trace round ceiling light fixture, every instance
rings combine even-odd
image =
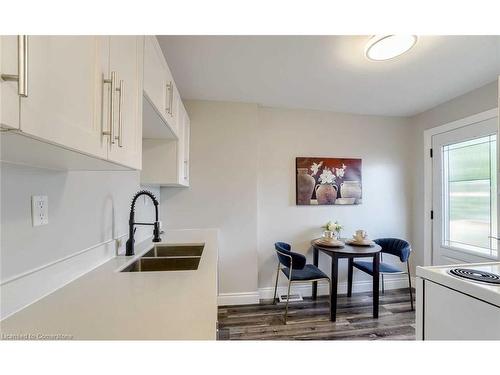
[[[376,61],[382,61],[394,58],[410,50],[417,42],[417,35],[374,35],[369,41],[365,49],[365,55],[368,59]]]

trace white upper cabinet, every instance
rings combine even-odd
[[[14,76],[19,76],[19,62],[23,63],[24,55],[22,48],[22,40],[18,40],[18,36],[0,36],[0,72],[1,76],[0,81],[0,123],[2,128],[10,128],[19,129],[19,96],[21,88],[18,81],[14,80]]]
[[[114,72],[115,86],[115,92],[113,98],[107,97],[105,108],[105,116],[110,139],[109,145],[109,160],[141,170],[142,130],[142,104],[143,86],[142,82],[143,64],[144,36],[111,36],[110,40],[109,79]],[[111,126],[109,113],[112,109],[114,111],[113,123]],[[114,100],[111,107],[110,100]],[[107,86],[111,87],[111,81]]]
[[[1,138],[1,160],[40,167],[75,170],[101,170],[146,169],[141,178],[146,182],[172,186],[189,186],[189,120],[177,88],[156,37],[148,36],[1,36],[0,41],[0,113],[1,127],[11,131],[3,131]],[[142,142],[146,140],[161,140],[158,142]]]
[[[174,134],[178,136],[177,116],[180,97],[174,81],[156,37],[154,36],[145,36],[144,59],[144,94],[161,118]]]
[[[178,117],[178,138],[143,139],[143,167],[141,173],[141,184],[177,187],[188,187],[190,183],[189,178],[189,155],[190,125],[189,118],[182,102],[180,102]]]
[[[177,179],[177,183],[180,185],[185,185],[185,177],[184,173],[185,171],[184,164],[184,160],[185,138],[184,139],[185,134],[184,131],[185,119],[187,115],[181,102],[180,102],[177,108],[178,112],[177,114],[178,124],[178,130],[177,153],[176,157],[177,161],[177,171],[176,175]]]
[[[143,142],[143,167],[141,173],[141,183],[154,185],[180,187],[189,187],[189,159],[190,121],[175,83],[159,44],[156,36],[146,36],[144,51],[144,114],[143,121],[144,125]]]
[[[28,77],[29,95],[21,98],[20,114],[21,120],[21,131],[37,138],[45,140],[94,156],[104,158],[108,155],[106,145],[102,138],[101,106],[102,98],[102,63],[107,60],[109,38],[96,36],[29,36],[28,52]]]
[[[183,176],[183,183],[188,187],[190,183],[189,177],[190,173],[190,121],[189,117],[185,111],[184,124],[184,153]]]
[[[2,127],[11,127],[19,131],[3,133],[2,141],[2,160],[51,168],[72,169],[141,169],[142,125],[143,36],[31,36],[26,37],[2,37],[2,54],[1,111]],[[4,79],[6,74],[17,74],[18,69],[23,72],[28,92],[23,95],[19,91],[18,82]],[[21,40],[27,40],[26,54],[18,45]]]
[[[144,55],[144,92],[145,96],[150,102],[162,118],[165,120],[167,116],[168,99],[167,74],[166,62],[165,61],[157,40],[155,36],[145,36]]]
[[[169,79],[168,86],[168,97],[167,118],[167,122],[173,133],[178,137],[179,135],[179,124],[178,126],[179,108],[180,96],[174,82],[172,78]],[[171,77],[169,72],[169,70],[167,76]]]

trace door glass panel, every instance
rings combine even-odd
[[[443,246],[482,254],[497,257],[497,241],[489,236],[497,237],[497,219],[496,156],[496,135],[488,136],[444,146],[442,149],[443,157]]]

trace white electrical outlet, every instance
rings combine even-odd
[[[48,196],[32,196],[32,222],[33,226],[38,226],[48,224]]]

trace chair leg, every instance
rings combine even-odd
[[[409,285],[409,291],[410,297],[411,309],[413,312],[414,308],[413,301],[412,290],[411,279],[410,268],[409,261],[408,259],[407,264],[408,279]]]
[[[381,280],[382,294],[385,294],[384,278],[384,274],[383,273],[379,274],[381,275]]]
[[[288,309],[289,301],[290,292],[291,282],[291,268],[290,271],[290,276],[288,285],[287,300],[285,310],[284,323],[286,326],[287,320]]]
[[[280,268],[280,263],[278,262],[276,277],[275,284],[274,295],[273,300],[273,304],[276,304],[276,298],[277,290],[278,280]]]

